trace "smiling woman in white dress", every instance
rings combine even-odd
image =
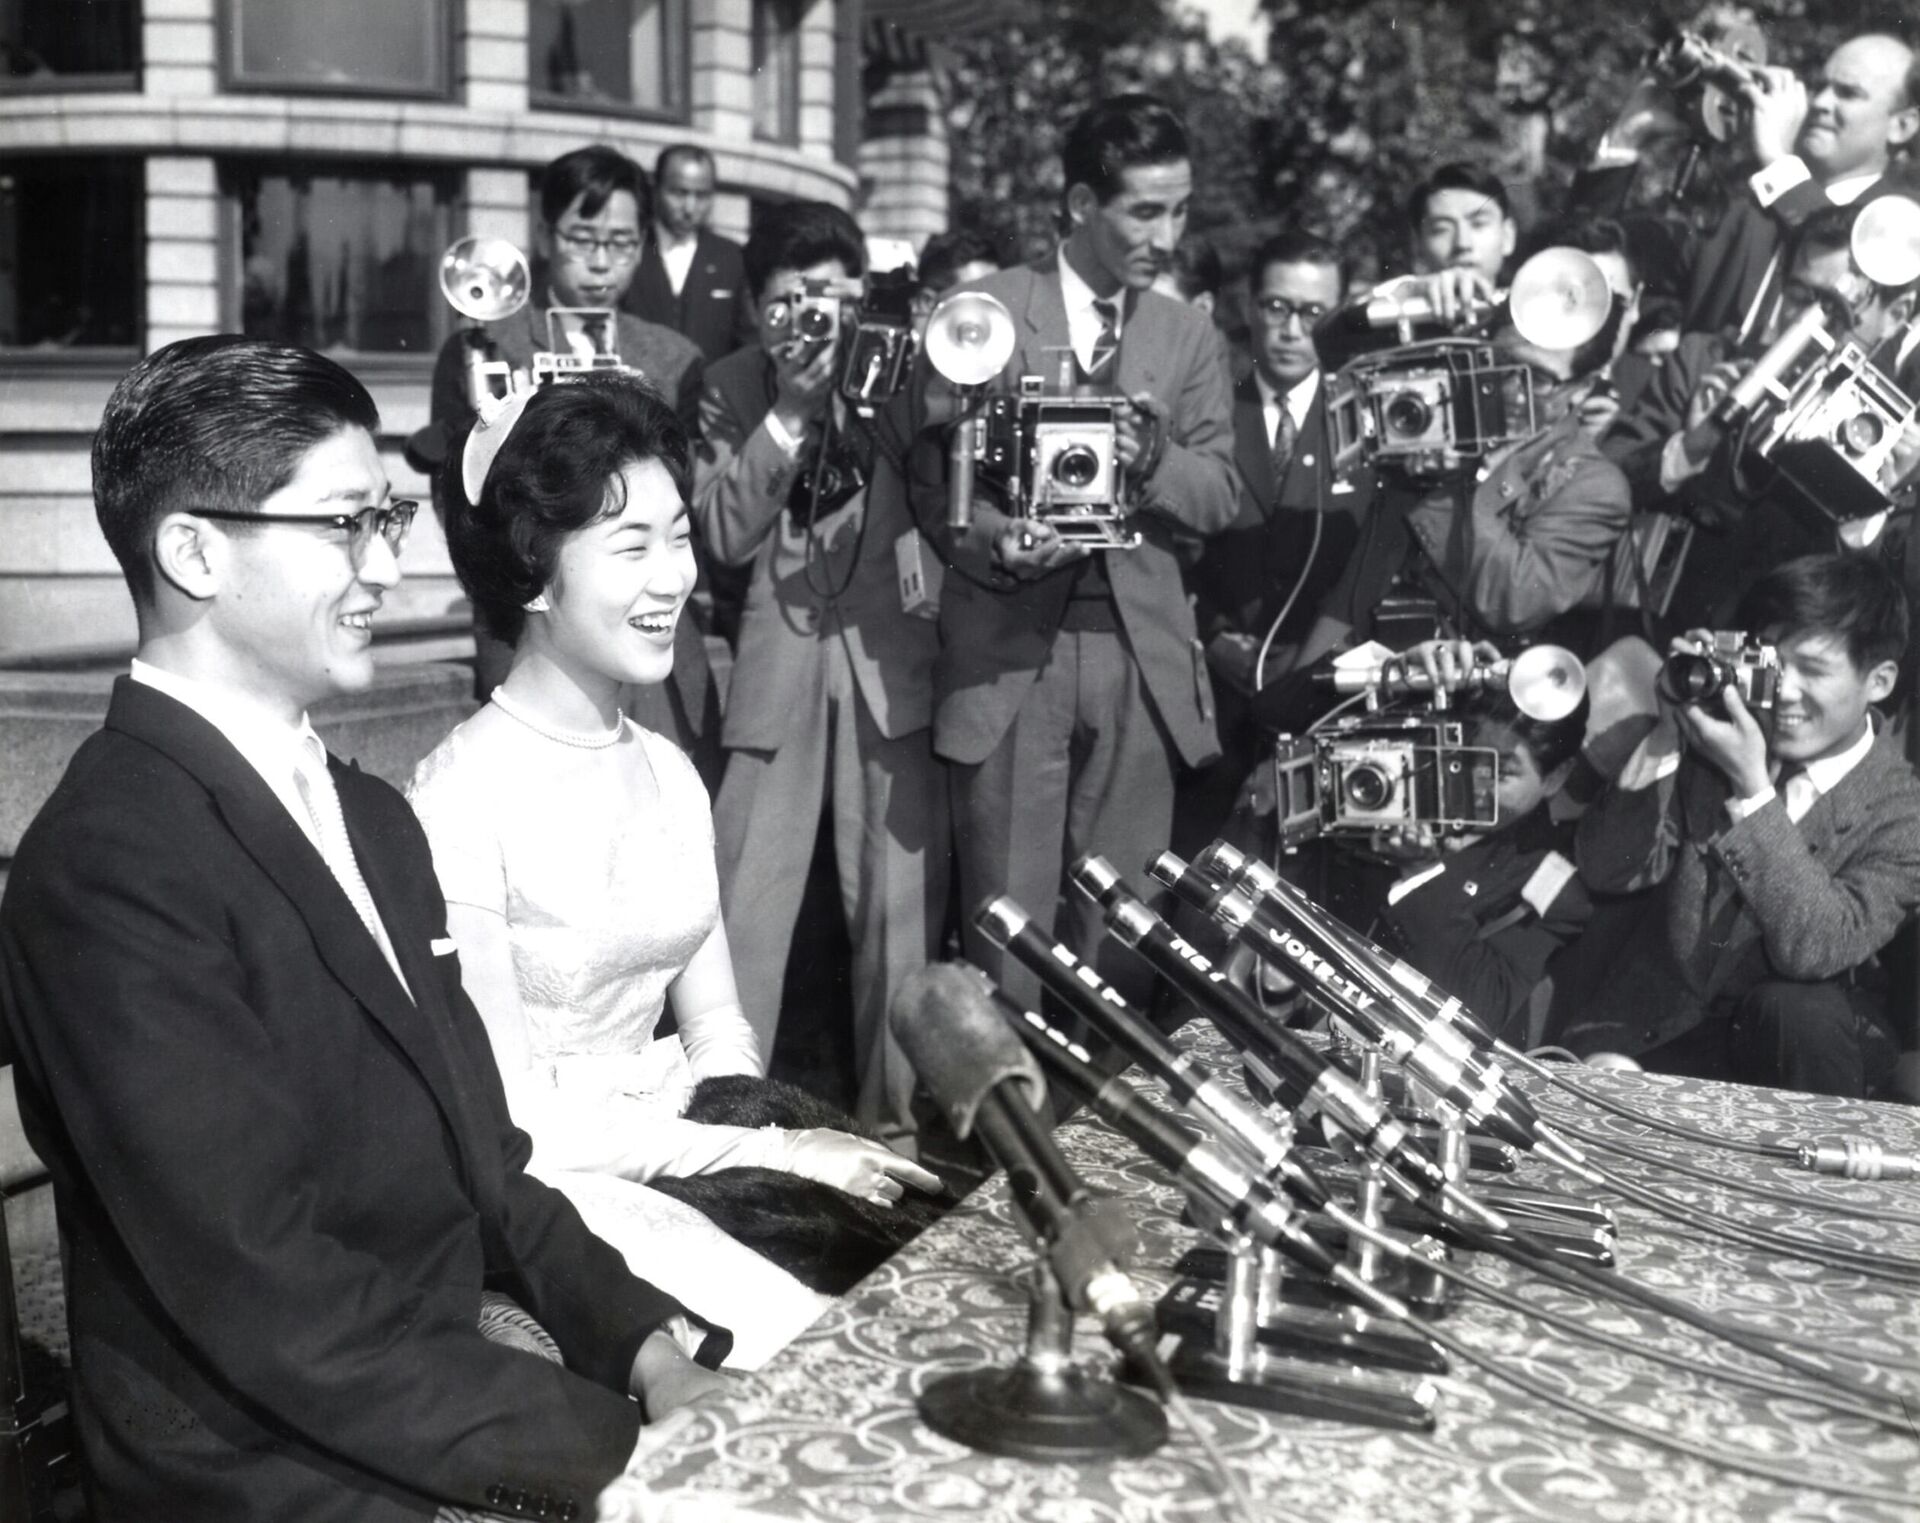
[[[857,1238],[871,1244],[908,1187],[938,1190],[938,1179],[875,1142],[810,1122],[812,1104],[783,1104],[784,1087],[747,1085],[757,1121],[773,1116],[797,1125],[728,1125],[685,1115],[724,1113],[732,1099],[700,1104],[701,1081],[722,1081],[712,1095],[761,1078],[765,1059],[739,1005],[720,916],[708,796],[690,762],[670,741],[637,726],[620,711],[626,685],[665,681],[672,665],[674,630],[696,580],[686,505],[688,440],[673,414],[643,383],[619,375],[548,387],[478,424],[461,459],[466,500],[449,511],[449,543],[463,584],[497,634],[515,644],[509,673],[488,704],[455,730],[418,766],[409,793],[432,845],[466,985],[488,1028],[516,1123],[532,1136],[532,1172],[565,1191],[594,1231],[624,1252],[631,1268],[732,1329],[733,1365],[752,1369],[810,1323],[827,1304],[819,1291],[649,1181],[701,1179],[708,1205],[732,1178],[757,1202],[769,1199],[765,1170],[782,1171],[772,1193],[792,1211],[837,1219],[851,1213]],[[679,1033],[656,1038],[669,1005]],[[814,1237],[832,1226],[803,1221]]]

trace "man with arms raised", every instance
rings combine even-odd
[[[110,398],[92,454],[97,513],[137,605],[140,655],[19,848],[0,913],[0,987],[27,1135],[53,1176],[65,1255],[77,1429],[94,1519],[429,1519],[442,1504],[582,1518],[630,1455],[640,1425],[715,1381],[680,1350],[676,1335],[716,1362],[731,1335],[694,1329],[677,1302],[632,1276],[559,1195],[525,1175],[529,1140],[511,1126],[485,1031],[463,992],[425,837],[397,792],[328,755],[306,719],[311,704],[372,681],[371,630],[416,505],[390,499],[367,391],[329,359],[257,340],[215,336],[172,343],[130,371]],[[481,1335],[482,1289],[505,1291],[549,1330],[568,1363],[549,1363]]]
[[[978,283],[1009,308],[1017,336],[1013,356],[993,386],[1011,392],[1022,375],[1041,376],[1051,390],[1064,358],[1080,391],[1129,399],[1116,420],[1118,464],[1127,477],[1142,541],[1136,549],[1093,551],[1065,542],[1054,529],[979,498],[943,589],[935,700],[935,751],[955,764],[952,781],[963,913],[994,893],[1014,896],[1042,927],[1051,928],[1066,863],[1084,852],[1102,853],[1143,886],[1145,864],[1169,843],[1175,766],[1203,764],[1217,755],[1212,689],[1173,547],[1176,531],[1207,536],[1235,515],[1230,390],[1209,319],[1150,290],[1183,232],[1192,183],[1186,134],[1177,116],[1151,97],[1129,94],[1096,105],[1071,126],[1063,151],[1069,233],[1056,254]],[[1099,912],[1077,896],[1064,940],[1107,965]],[[1037,994],[1037,982],[975,937],[969,924],[969,953],[1022,999]],[[931,523],[946,512],[945,486],[937,482],[919,517]],[[1123,955],[1111,959],[1114,978],[1138,980]]]

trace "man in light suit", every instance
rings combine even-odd
[[[220,336],[175,342],[140,364],[114,390],[93,447],[98,517],[135,595],[140,656],[19,847],[0,913],[0,988],[26,1132],[53,1177],[65,1254],[76,1432],[97,1523],[172,1518],[430,1519],[443,1504],[564,1518],[591,1516],[597,1491],[622,1471],[642,1423],[713,1382],[674,1343],[692,1330],[677,1302],[633,1276],[560,1195],[525,1175],[530,1141],[511,1124],[483,1025],[464,995],[425,836],[396,791],[327,755],[304,716],[309,704],[372,680],[371,629],[415,505],[390,500],[365,388],[325,357],[256,340]],[[490,1340],[480,1330],[483,1289],[505,1290],[546,1326],[567,1358],[563,1367]],[[718,1361],[731,1337],[709,1332],[700,1357]]]
[[[953,763],[953,798],[964,917],[988,896],[1010,893],[1043,928],[1051,928],[1066,862],[1085,852],[1101,853],[1146,892],[1145,866],[1170,841],[1174,767],[1202,765],[1218,754],[1212,689],[1174,549],[1175,532],[1206,536],[1228,525],[1235,512],[1230,390],[1209,319],[1150,290],[1184,230],[1192,179],[1181,121],[1153,98],[1132,94],[1097,104],[1071,127],[1063,152],[1069,234],[1054,257],[998,273],[974,286],[1007,305],[1016,331],[1015,353],[994,385],[1011,392],[1024,374],[1053,381],[1065,363],[1093,393],[1131,399],[1119,417],[1117,458],[1127,477],[1143,542],[1135,549],[1091,552],[1063,541],[1049,525],[1008,514],[983,496],[974,503],[971,528],[955,539],[941,604],[941,654],[936,674],[935,750]],[[1098,911],[1074,895],[1068,941],[1139,993],[1138,969],[1106,951]],[[1035,998],[1036,982],[966,926],[968,952],[1019,998]],[[931,416],[952,415],[944,382],[927,381]],[[935,483],[922,508],[925,521],[945,514],[945,486]]]
[[[654,214],[633,283],[626,293],[625,308],[648,322],[666,326],[693,341],[709,364],[758,340],[757,321],[744,271],[741,246],[708,230],[717,182],[712,154],[696,144],[673,144],[663,149],[656,162],[654,178]]]
[[[1577,866],[1590,888],[1606,894],[1653,887],[1666,935],[1609,968],[1562,1039],[1645,1054],[1648,1068],[1861,1097],[1889,1075],[1899,1045],[1871,961],[1920,902],[1920,781],[1872,708],[1891,696],[1908,640],[1910,611],[1894,573],[1866,554],[1828,554],[1791,560],[1754,584],[1740,604],[1741,625],[1777,647],[1780,662],[1772,712],[1754,713],[1734,691],[1701,703],[1664,708],[1660,721],[1578,827]]]
[[[830,810],[842,904],[853,953],[855,1115],[896,1148],[911,1152],[913,1074],[887,1023],[888,1002],[902,979],[940,954],[950,868],[946,782],[929,743],[937,630],[930,616],[905,608],[895,549],[913,529],[898,461],[908,437],[889,413],[865,420],[834,392],[839,347],[796,338],[787,317],[804,281],[855,281],[865,268],[863,242],[850,215],[824,203],[797,201],[765,212],[746,248],[748,278],[762,311],[763,345],[740,351],[710,369],[702,405],[703,438],[693,508],[700,531],[720,564],[751,570],[724,727],[727,767],[714,809],[723,906],[744,1012],[771,1053],[785,973],[821,814]]]

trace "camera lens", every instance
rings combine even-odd
[[[1053,461],[1052,474],[1055,481],[1069,488],[1084,489],[1092,485],[1099,473],[1100,467],[1099,455],[1090,447],[1083,444],[1071,444],[1060,451]]]
[[[1841,448],[1851,454],[1862,454],[1879,444],[1885,433],[1885,425],[1880,417],[1870,412],[1862,412],[1846,420],[1838,430],[1838,442]]]
[[[1660,672],[1659,687],[1663,695],[1673,702],[1687,705],[1698,704],[1717,695],[1728,680],[1729,674],[1722,664],[1709,657],[1692,653],[1676,653],[1668,657]]]
[[[1403,438],[1419,437],[1427,431],[1432,421],[1431,410],[1425,401],[1416,395],[1402,392],[1389,399],[1384,410],[1384,423],[1391,434]]]
[[[1394,791],[1393,781],[1384,770],[1374,763],[1364,762],[1349,767],[1345,772],[1342,781],[1344,791],[1351,804],[1363,810],[1374,811],[1381,809],[1392,799]]]
[[[816,340],[830,337],[834,330],[833,316],[826,308],[819,306],[809,306],[801,309],[798,319],[798,331],[804,338]]]

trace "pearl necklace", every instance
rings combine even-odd
[[[572,731],[548,727],[535,719],[521,708],[508,696],[503,687],[496,687],[490,695],[490,702],[515,721],[544,738],[566,746],[589,750],[610,748],[622,738],[625,726],[625,711],[617,710],[613,729],[603,734]]]

